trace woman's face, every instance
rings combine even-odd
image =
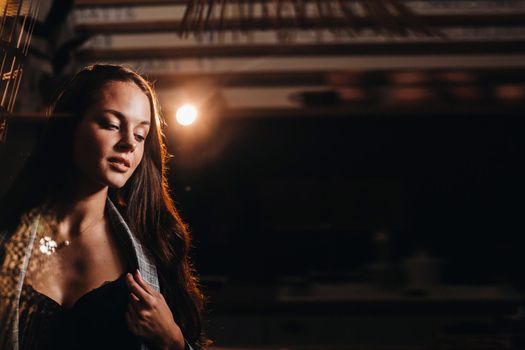
[[[138,86],[131,82],[122,82],[116,81],[106,83],[94,103],[86,112],[77,128],[74,141],[74,161],[82,179],[104,186],[119,188],[123,186],[133,173],[141,161],[144,151],[145,140],[149,131],[151,118],[150,103],[148,97]]]

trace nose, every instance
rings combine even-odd
[[[117,144],[117,149],[120,151],[125,151],[130,152],[134,151],[137,146],[138,143],[133,132],[127,130],[123,130],[121,134],[121,138]]]

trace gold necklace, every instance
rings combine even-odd
[[[66,247],[70,245],[70,240],[65,240],[59,243],[56,242],[53,238],[48,235],[44,235],[39,242],[39,250],[41,254],[49,256],[53,254],[62,247]],[[104,219],[104,214],[101,218],[81,231],[80,231],[78,235],[81,235],[89,229],[93,227]]]

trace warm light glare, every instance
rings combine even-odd
[[[198,113],[197,109],[193,106],[188,104],[183,106],[182,106],[177,110],[176,115],[176,119],[178,123],[185,126],[191,124],[197,119]]]

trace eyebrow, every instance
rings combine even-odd
[[[107,112],[112,114],[114,115],[121,120],[121,121],[126,119],[125,115],[122,113],[118,111],[111,109],[104,109],[103,112]],[[144,121],[140,122],[140,125],[145,125],[149,126],[150,124],[150,122],[148,121]]]

